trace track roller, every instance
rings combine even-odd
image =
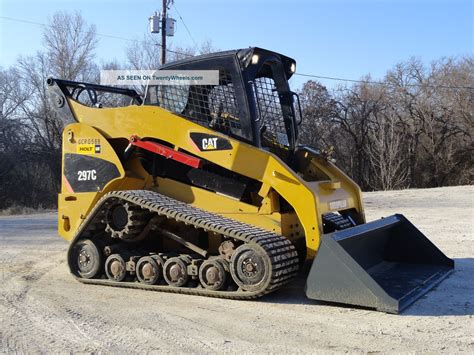
[[[207,289],[214,290],[220,290],[224,288],[226,284],[229,267],[227,262],[221,259],[213,259],[209,260],[206,260],[201,266],[199,270],[199,279],[203,287]]]
[[[158,256],[159,260],[153,256],[147,256],[140,258],[136,265],[136,275],[139,282],[146,284],[155,284],[159,281],[162,276],[163,270],[163,260]]]
[[[189,275],[187,269],[191,262],[191,258],[188,256],[182,256],[178,257],[173,257],[168,259],[164,265],[163,270],[164,278],[167,283],[172,286],[179,287],[185,286],[189,279]]]
[[[115,281],[119,281],[119,282],[124,280],[127,274],[126,268],[126,264],[124,260],[120,254],[111,254],[107,259],[105,263],[105,270],[107,277],[111,280]]]

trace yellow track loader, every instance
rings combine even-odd
[[[64,127],[62,155],[62,187],[58,199],[58,233],[69,242],[68,263],[71,272],[78,281],[85,283],[237,299],[251,299],[275,291],[294,279],[303,265],[311,263],[305,291],[309,299],[374,308],[381,311],[397,313],[409,305],[438,283],[453,270],[454,264],[402,215],[395,215],[366,224],[360,188],[352,180],[314,148],[298,145],[298,129],[302,119],[298,95],[290,90],[288,80],[295,71],[296,63],[289,57],[259,48],[247,48],[204,55],[162,65],[158,70],[218,70],[218,79],[214,85],[181,84],[157,85],[149,84],[143,96],[133,90],[50,78],[47,82],[51,104],[60,118],[69,123]],[[106,107],[111,97],[126,98],[127,104],[120,107]]]

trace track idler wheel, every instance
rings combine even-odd
[[[163,260],[158,256],[147,256],[140,258],[136,265],[136,275],[139,282],[150,285],[158,283],[158,282],[162,276],[163,270]]]
[[[271,265],[271,261],[269,257],[263,250],[261,251],[254,246],[245,244],[240,246],[233,252],[230,263],[230,269],[231,275],[236,284],[243,290],[248,291],[254,291],[265,288],[270,279]]]
[[[168,259],[164,265],[163,270],[164,278],[167,283],[171,286],[180,287],[185,286],[189,279],[187,268],[191,262],[191,258],[184,256],[179,257],[173,257]]]
[[[105,270],[107,277],[111,280],[120,282],[124,280],[127,274],[126,268],[126,264],[124,260],[120,254],[111,254],[107,259],[105,263]]]
[[[131,241],[133,242],[141,240],[144,235],[140,235],[148,221],[150,216],[150,212],[127,202],[119,202],[110,204],[106,211],[105,218],[106,227],[105,231],[109,233],[112,238],[117,238],[126,241]]]
[[[73,249],[71,257],[72,259],[72,263],[75,267],[74,273],[78,274],[80,277],[88,279],[94,278],[99,272],[101,269],[103,257],[98,247],[95,243],[88,239],[84,239],[77,242]]]
[[[226,284],[227,278],[228,264],[226,261],[219,259],[212,259],[210,260],[206,260],[201,266],[199,270],[199,279],[201,283],[206,289],[213,290],[220,290],[224,288]]]

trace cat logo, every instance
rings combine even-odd
[[[217,138],[203,138],[202,141],[202,149],[205,150],[216,150],[217,148],[217,139],[219,138],[215,137]]]
[[[217,137],[219,136],[198,132],[191,132],[190,137],[193,144],[196,149],[202,152],[206,151],[207,152],[214,151],[231,150],[232,148],[230,141],[222,137]]]

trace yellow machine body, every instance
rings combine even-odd
[[[322,215],[327,212],[353,208],[363,215],[363,208],[359,186],[331,162],[309,151],[300,152],[297,158],[306,169],[295,172],[274,154],[226,136],[231,143],[233,149],[222,151],[200,151],[189,138],[191,132],[222,135],[158,107],[135,105],[117,108],[90,108],[70,98],[68,103],[78,122],[65,127],[63,137],[63,156],[68,153],[89,155],[114,163],[121,174],[109,182],[102,190],[95,192],[74,193],[64,180],[58,202],[59,210],[59,234],[69,241],[81,223],[98,200],[108,191],[134,189],[147,189],[156,191],[205,210],[226,216],[282,235],[291,240],[304,238],[307,250],[307,258],[313,258],[317,252],[322,232]],[[154,137],[171,144],[175,150],[183,150],[237,173],[261,182],[262,186],[259,193],[262,200],[260,206],[243,203],[231,197],[211,192],[195,186],[190,186],[174,180],[157,178],[155,182],[136,160],[130,160],[123,166],[110,142],[125,145],[133,134],[139,137]],[[294,212],[279,213],[279,195],[294,208]],[[100,154],[93,150],[95,143],[101,145]]]

